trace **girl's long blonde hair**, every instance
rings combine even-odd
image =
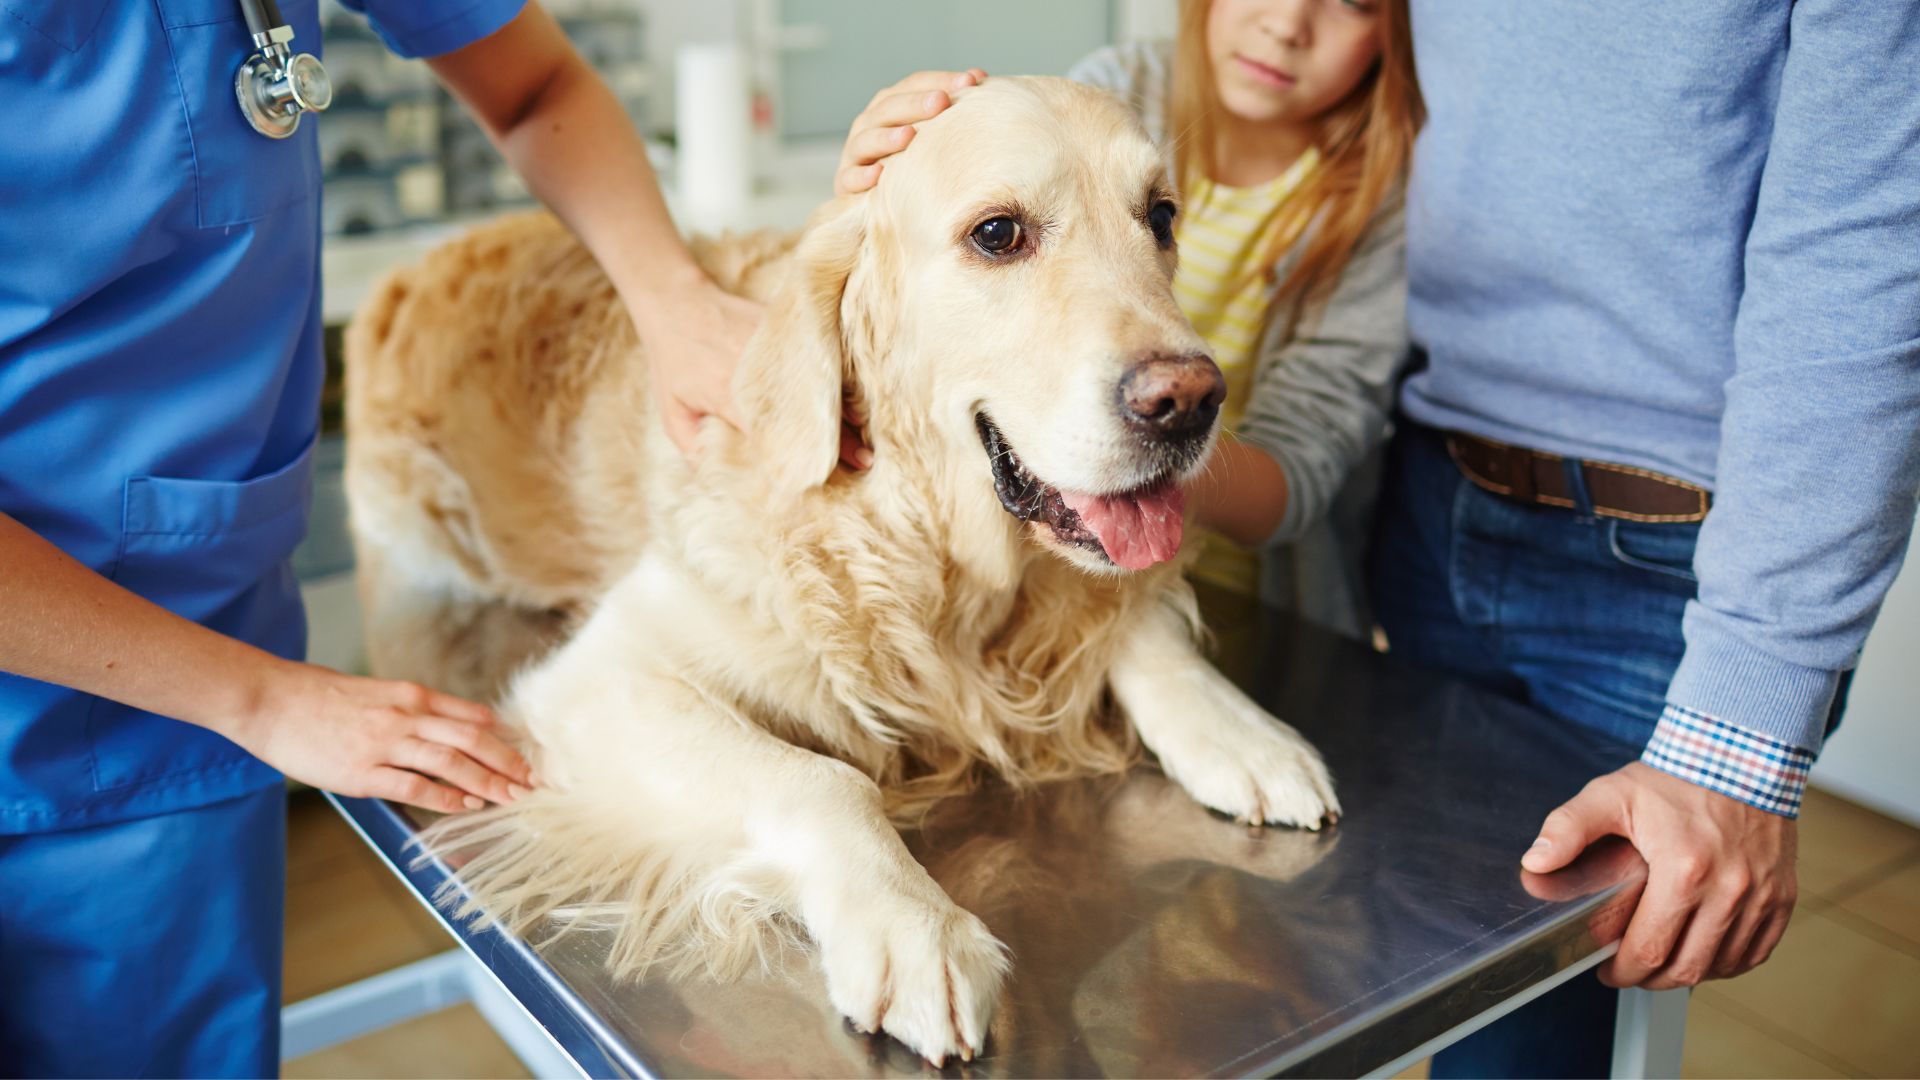
[[[1378,21],[1382,50],[1373,70],[1344,99],[1322,116],[1315,144],[1322,161],[1289,198],[1262,263],[1270,276],[1288,250],[1305,239],[1296,264],[1277,288],[1266,319],[1285,309],[1291,330],[1309,307],[1322,303],[1330,295],[1382,203],[1399,187],[1409,167],[1415,137],[1425,117],[1410,40],[1407,0],[1382,0]],[[1173,139],[1176,174],[1184,188],[1195,174],[1215,176],[1216,117],[1222,108],[1207,47],[1207,22],[1213,0],[1182,0],[1166,129]]]

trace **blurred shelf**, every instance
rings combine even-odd
[[[812,140],[789,144],[762,174],[766,177],[746,203],[727,209],[691,208],[682,200],[670,179],[674,173],[671,151],[650,143],[649,150],[656,172],[661,178],[669,209],[684,232],[713,234],[771,228],[790,230],[802,227],[811,211],[832,197],[832,179],[840,148],[839,140]],[[323,315],[327,324],[345,323],[365,298],[373,283],[390,269],[413,262],[468,229],[517,208],[505,207],[484,212],[454,215],[443,220],[355,236],[328,236],[323,243]]]

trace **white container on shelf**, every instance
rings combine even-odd
[[[753,174],[751,109],[746,55],[736,42],[685,44],[678,49],[676,83],[677,191],[679,202],[696,225],[738,213],[751,197]]]

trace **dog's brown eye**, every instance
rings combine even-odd
[[[990,255],[1003,255],[1017,248],[1022,237],[1022,230],[1018,222],[1010,217],[1003,216],[990,219],[977,225],[970,234],[972,240],[981,251]]]
[[[1173,239],[1173,222],[1178,211],[1172,201],[1162,200],[1153,205],[1148,213],[1147,220],[1156,242],[1163,248],[1171,246]]]

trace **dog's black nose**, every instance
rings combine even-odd
[[[1205,354],[1178,356],[1154,356],[1136,363],[1124,374],[1117,387],[1120,418],[1133,430],[1162,439],[1204,434],[1215,421],[1226,394],[1225,379],[1216,364]]]

